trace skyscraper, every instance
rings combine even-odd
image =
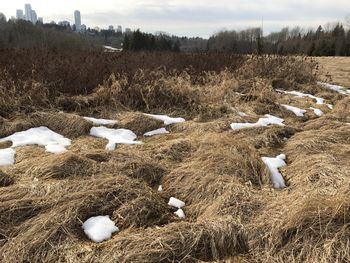
[[[22,19],[20,20],[24,20],[24,15],[23,10],[19,9],[17,10],[16,11],[16,17],[18,20]]]
[[[25,4],[25,20],[32,22],[32,9],[30,4]]]
[[[35,10],[32,10],[31,20],[32,18],[31,22],[34,24],[38,23],[37,22],[37,15]]]
[[[81,16],[80,11],[77,10],[75,11],[74,12],[75,23],[76,31],[81,31]]]
[[[122,33],[122,26],[120,25],[118,25],[117,30],[118,33]]]

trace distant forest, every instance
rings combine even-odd
[[[190,52],[203,51],[230,52],[240,54],[270,54],[293,55],[326,56],[350,56],[350,29],[346,30],[342,24],[328,25],[324,27],[320,26],[315,30],[304,30],[299,27],[291,28],[284,28],[278,32],[274,32],[264,37],[261,28],[254,28],[238,31],[221,31],[206,39],[197,37],[193,38],[173,36],[162,33],[156,34],[144,33],[139,30],[133,32],[123,33],[110,30],[104,30],[98,31],[89,28],[84,32],[77,33],[69,26],[61,26],[54,24],[41,24],[33,25],[30,23],[22,20],[16,21],[9,20],[9,21],[0,20],[0,48],[30,48],[59,50],[61,49],[80,50],[101,49],[103,45],[107,45],[126,50],[137,51],[143,50],[152,51],[172,51],[177,52],[181,51]]]

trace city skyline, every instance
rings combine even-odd
[[[346,14],[350,12],[350,1],[340,0],[329,1],[323,0],[317,1],[288,0],[253,0],[249,1],[239,0],[235,1],[223,0],[214,1],[202,0],[194,0],[190,2],[182,0],[165,0],[161,1],[151,0],[137,0],[124,1],[100,0],[98,4],[94,1],[81,1],[83,0],[52,2],[48,7],[47,2],[40,0],[25,1],[19,0],[12,0],[11,2],[0,4],[0,9],[8,18],[16,14],[16,9],[28,2],[34,6],[37,13],[44,17],[45,22],[66,20],[74,25],[74,10],[79,10],[83,15],[83,24],[92,27],[108,28],[109,25],[121,25],[135,29],[139,28],[143,31],[147,32],[164,31],[172,34],[188,36],[198,36],[207,37],[222,29],[233,29],[237,30],[261,26],[263,19],[265,33],[275,31],[287,26],[292,27],[297,25],[306,28],[315,27],[331,22],[343,21]]]

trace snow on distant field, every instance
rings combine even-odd
[[[101,126],[99,127],[92,127],[89,134],[93,136],[107,139],[109,141],[105,148],[108,150],[114,150],[117,143],[118,144],[142,144],[142,142],[140,141],[134,141],[137,137],[135,133],[134,134],[131,130],[125,129],[112,129]]]
[[[98,119],[91,117],[82,117],[85,119],[91,122],[95,125],[111,125],[117,123],[117,121],[115,120],[102,119]]]
[[[158,129],[144,133],[144,136],[151,136],[164,134],[168,134],[170,132],[168,131],[164,128],[159,128],[161,129]]]
[[[315,115],[320,116],[322,116],[324,114],[321,110],[316,108],[310,107],[310,109],[312,109],[314,111]]]
[[[184,205],[185,207],[185,203],[182,201],[176,198],[172,197],[170,197],[168,204],[169,205],[175,207],[179,209],[183,207]]]
[[[178,123],[185,122],[185,119],[183,118],[176,118],[170,117],[166,115],[160,115],[148,114],[144,113],[145,115],[153,118],[159,120],[163,121],[165,125],[168,125]]]
[[[65,147],[71,145],[71,139],[66,138],[59,134],[54,132],[46,127],[42,126],[40,127],[32,128],[25,131],[17,132],[7,137],[0,139],[0,142],[12,141],[12,148],[28,145],[36,145],[45,146],[47,152],[56,153],[61,153],[65,151]]]
[[[299,97],[308,97],[312,99],[316,100],[316,104],[324,104],[324,99],[319,97],[314,96],[314,95],[302,93],[303,92],[293,91],[286,91],[278,89],[275,90],[279,92],[280,92],[280,93],[292,95]]]
[[[283,177],[280,173],[278,169],[279,168],[286,166],[285,160],[286,156],[284,154],[280,154],[274,158],[268,157],[262,157],[262,161],[265,163],[269,170],[271,175],[271,178],[274,188],[284,188],[286,187],[285,182]]]
[[[335,91],[341,94],[346,95],[350,95],[350,89],[347,89],[344,87],[337,85],[330,84],[322,82],[317,82],[318,85],[322,87],[330,90]]]
[[[303,117],[305,112],[307,111],[293,106],[282,104],[280,105],[282,106],[288,110],[293,112],[296,116],[301,117]]]
[[[175,212],[174,213],[180,218],[184,219],[185,218],[185,214],[183,210],[181,208],[179,209]]]
[[[14,164],[15,160],[15,150],[11,148],[6,148],[8,149],[0,149],[0,166],[5,166],[9,165]]]
[[[116,224],[111,220],[110,220],[109,216],[95,216],[97,217],[92,217],[88,219],[84,222],[82,226],[86,235],[93,241],[96,242],[102,242],[102,241],[110,239],[113,233],[119,231],[118,227],[114,225]]]
[[[255,123],[232,123],[231,126],[232,129],[238,129],[256,127],[272,125],[275,125],[284,126],[283,121],[284,123],[284,119],[280,118],[267,114],[266,113],[265,118],[259,118],[259,120]]]

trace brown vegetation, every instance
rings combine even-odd
[[[45,126],[73,140],[66,153],[56,155],[48,153],[38,146],[28,146],[16,148],[16,161],[14,165],[2,167],[0,173],[0,251],[2,262],[239,262],[346,262],[349,257],[349,166],[350,141],[349,98],[316,86],[315,64],[303,58],[271,57],[239,57],[226,68],[231,57],[220,54],[203,57],[198,54],[137,54],[104,56],[94,53],[84,58],[93,63],[98,75],[91,74],[93,66],[80,80],[90,88],[82,93],[81,85],[75,90],[62,90],[56,81],[69,82],[71,75],[49,75],[44,67],[31,75],[25,71],[14,81],[15,71],[21,72],[21,68],[2,74],[0,80],[0,138],[37,126]],[[81,116],[90,116],[119,120],[111,127],[132,129],[144,143],[140,145],[118,145],[114,151],[105,151],[106,140],[87,135],[92,125]],[[90,216],[109,215],[120,229],[110,240],[94,244],[84,233],[81,226]],[[272,157],[285,152],[287,165],[281,170],[288,187],[282,190],[272,189],[268,171],[261,159],[262,155]],[[144,132],[164,127],[163,123],[143,115],[142,112],[184,117],[187,122],[166,126],[170,134],[143,138]],[[271,114],[285,119],[285,126],[272,126],[233,130],[228,126],[234,122],[255,122],[265,114]],[[276,89],[295,90],[323,97],[336,106],[332,110],[309,99],[280,94]],[[326,114],[317,118],[310,109],[304,117],[298,117],[281,107],[281,103],[303,108],[318,107]],[[166,204],[171,196],[184,200],[186,219],[180,219],[173,213],[177,210]],[[69,60],[64,54],[48,54],[63,65]],[[73,65],[84,57],[80,54],[70,59]],[[142,55],[150,59],[146,64],[140,66]],[[31,55],[30,51],[10,51],[23,52],[25,56]],[[122,62],[112,65],[118,56]],[[117,71],[127,65],[129,71]],[[164,188],[162,192],[157,191],[159,184]],[[184,65],[193,65],[189,70]]]

